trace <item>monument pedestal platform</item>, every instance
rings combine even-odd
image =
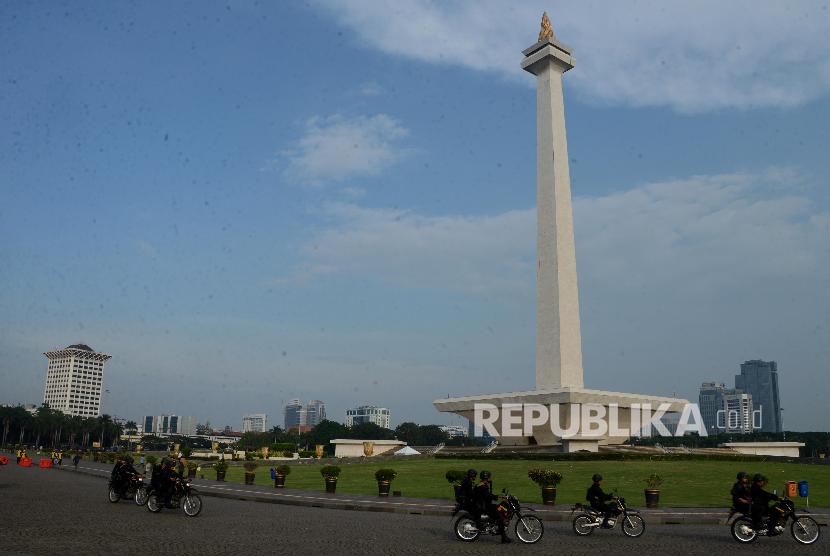
[[[648,404],[654,412],[663,404],[668,404],[667,412],[681,412],[689,402],[685,399],[639,394],[614,392],[582,388],[565,387],[554,389],[507,393],[478,395],[434,400],[433,404],[438,411],[454,413],[473,422],[477,403],[494,405],[501,411],[503,407],[531,404],[538,404],[546,406],[558,405],[561,428],[567,430],[571,424],[571,406],[575,404],[586,405],[616,406],[616,412],[618,429],[630,429],[632,425],[631,412],[632,405],[641,408]],[[495,438],[504,446],[517,445],[559,446],[566,452],[585,450],[596,451],[600,445],[621,444],[630,438],[628,434],[616,434],[613,429],[603,436],[584,434],[580,430],[566,437],[556,436],[548,423],[532,426],[532,435],[524,436],[501,436],[501,418],[494,423],[499,433]],[[636,430],[641,419],[637,418],[634,425]]]

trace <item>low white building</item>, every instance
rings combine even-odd
[[[775,456],[788,457],[800,457],[800,448],[805,447],[805,443],[795,442],[733,442],[723,444],[724,447],[730,448],[742,454],[753,455]]]
[[[370,440],[348,439],[334,439],[329,442],[335,447],[335,457],[372,457],[396,451],[406,446],[405,442],[393,440]]]

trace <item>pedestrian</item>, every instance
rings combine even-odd
[[[23,451],[21,450],[23,449],[17,449],[16,454],[16,459],[17,464],[19,464],[22,458]]]
[[[58,453],[58,465],[61,466],[62,466],[63,453],[64,452],[60,451]]]
[[[145,456],[142,454],[140,457],[140,466],[145,466]]]
[[[73,464],[76,471],[77,471],[79,462],[81,458],[80,454],[77,451],[73,458]]]

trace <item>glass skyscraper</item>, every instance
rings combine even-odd
[[[735,388],[751,395],[755,411],[761,408],[761,426],[759,430],[766,432],[783,432],[783,427],[779,394],[777,363],[773,361],[767,362],[759,360],[751,360],[741,364],[741,374],[735,376]]]

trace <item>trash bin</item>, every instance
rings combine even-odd
[[[785,495],[789,498],[795,498],[798,494],[797,481],[786,481],[785,486]]]
[[[809,493],[808,485],[808,481],[800,481],[798,484],[798,494],[800,497],[807,498]]]

